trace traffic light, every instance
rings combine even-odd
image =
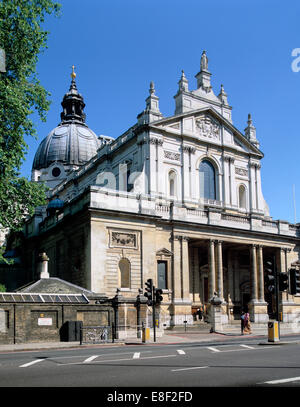
[[[145,287],[146,293],[145,291],[144,296],[148,298],[147,304],[150,305],[152,305],[153,297],[153,281],[152,279],[148,279],[145,284],[147,286]]]
[[[265,269],[266,273],[265,277],[266,281],[266,287],[268,292],[272,294],[275,293],[275,270],[273,266],[273,263],[269,261],[267,261],[265,265]]]
[[[163,300],[162,291],[162,289],[155,289],[155,302],[156,304],[160,304]]]
[[[290,292],[292,295],[299,294],[300,294],[300,271],[295,269],[291,269],[289,270],[290,278]]]
[[[288,275],[285,273],[280,272],[279,275],[279,291],[284,291],[288,289]]]

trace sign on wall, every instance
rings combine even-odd
[[[38,325],[41,326],[52,326],[52,318],[38,318]]]

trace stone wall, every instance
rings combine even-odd
[[[101,305],[61,305],[39,304],[33,304],[25,303],[21,304],[9,303],[0,303],[0,343],[7,344],[33,342],[43,342],[60,341],[61,337],[60,333],[63,325],[66,321],[82,321],[84,326],[90,326],[111,325],[114,320],[114,312],[111,304]]]

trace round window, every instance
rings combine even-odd
[[[57,177],[61,174],[61,170],[57,167],[55,167],[52,171],[52,175],[53,177]]]

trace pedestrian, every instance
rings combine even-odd
[[[242,310],[241,317],[241,335],[244,335],[244,322],[245,314]]]
[[[245,313],[244,316],[244,333],[249,334],[251,334],[251,330],[250,317],[249,313]]]
[[[201,322],[202,318],[203,313],[201,308],[198,308],[197,311],[198,318]]]

